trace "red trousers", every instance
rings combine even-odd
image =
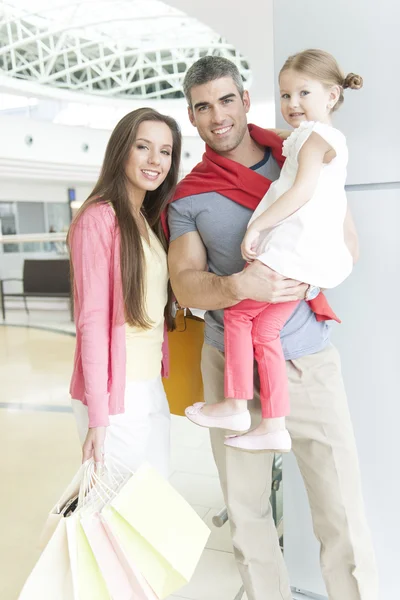
[[[263,418],[274,418],[288,416],[290,409],[286,366],[280,339],[280,332],[300,301],[275,304],[262,303],[251,300],[244,300],[237,305],[224,310],[225,350],[225,398],[248,399],[253,399],[254,390],[253,371],[255,358],[257,362],[260,379],[260,395]]]

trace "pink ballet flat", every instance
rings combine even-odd
[[[185,414],[188,419],[197,425],[208,428],[218,428],[241,432],[247,431],[251,425],[251,417],[249,411],[247,410],[241,413],[233,415],[221,417],[214,417],[203,414],[202,409],[205,403],[197,403],[185,409]]]
[[[292,447],[291,438],[288,431],[285,429],[279,431],[258,435],[252,435],[251,432],[241,436],[227,436],[224,445],[231,447],[246,450],[252,452],[256,452],[263,451],[279,453],[289,453]]]

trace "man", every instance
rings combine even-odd
[[[206,309],[205,342],[202,355],[202,370],[206,403],[211,405],[224,398],[224,366],[223,309],[247,298],[269,302],[282,302],[313,297],[320,291],[305,284],[284,278],[256,261],[245,269],[239,248],[252,212],[244,199],[243,190],[251,197],[255,187],[264,185],[264,193],[270,182],[278,178],[282,161],[276,149],[277,136],[268,132],[271,143],[261,143],[267,134],[258,128],[248,128],[246,115],[250,107],[249,93],[244,91],[239,71],[228,59],[207,56],[199,60],[189,69],[184,82],[190,120],[207,145],[206,158],[179,187],[176,198],[169,208],[170,247],[169,262],[172,286],[180,305]],[[302,301],[283,329],[281,338],[286,360],[291,400],[291,415],[286,419],[295,454],[305,482],[312,512],[315,532],[321,546],[321,565],[330,600],[378,600],[376,571],[369,531],[365,520],[356,447],[343,384],[338,353],[329,341],[329,327],[325,321],[319,321],[308,303]],[[273,455],[266,453],[253,454],[224,447],[224,430],[213,429],[211,433],[212,446],[228,510],[235,555],[249,600],[288,600],[292,598],[287,573],[281,553],[269,503]],[[256,382],[254,400],[249,403],[254,425],[260,418],[259,388]],[[356,253],[353,224],[349,212],[345,226],[346,240]],[[216,182],[213,190],[208,189],[210,181]]]

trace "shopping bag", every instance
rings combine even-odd
[[[50,539],[63,515],[70,508],[75,508],[77,504],[77,500],[80,487],[85,471],[87,467],[87,463],[81,465],[79,469],[70,483],[67,487],[54,507],[53,507],[48,516],[40,537],[38,545],[41,550],[43,550]]]
[[[97,503],[96,511],[91,510],[96,502],[96,495],[101,501],[101,508],[108,504],[119,491],[123,485],[133,473],[125,466],[114,459],[107,457],[105,463],[105,470],[102,476],[93,471],[91,476],[92,486],[83,503],[83,512],[90,511],[85,516],[81,516],[81,523],[110,593],[115,600],[123,600],[124,595],[133,600],[159,600],[140,572],[134,560],[125,555],[117,541],[107,528],[107,533],[97,511],[101,509]]]
[[[110,600],[110,596],[104,579],[101,573],[97,562],[81,524],[79,511],[64,520],[66,526],[70,564],[73,588],[73,595],[70,600]]]
[[[191,507],[157,471],[148,465],[142,465],[130,478],[110,503],[102,509],[101,516],[108,530],[122,548],[124,553],[135,563],[143,576],[159,598],[165,598],[186,584],[192,576],[208,539],[210,530]]]
[[[127,574],[134,593],[133,599],[138,600],[159,600],[160,596],[156,594],[139,570],[136,558],[141,552],[143,561],[145,559],[144,554],[146,554],[147,558],[153,564],[152,577],[153,581],[159,578],[163,581],[166,579],[165,574],[169,569],[168,563],[154,551],[152,547],[144,540],[140,540],[140,537],[120,515],[110,507],[103,508],[100,517],[105,529],[122,566],[123,566]]]
[[[93,460],[89,461],[82,477],[79,494],[78,510],[66,520],[66,528],[67,532],[74,600],[159,600],[133,564],[125,571],[98,516],[98,511],[113,498],[121,486],[131,474],[125,466],[117,463],[113,459],[107,458],[101,475],[97,474]]]
[[[27,580],[19,596],[19,600],[71,600],[73,597],[72,576],[71,572],[66,527],[66,519],[60,519],[57,524],[54,532]]]
[[[97,512],[81,518],[81,524],[100,571],[103,577],[112,600],[142,600],[142,596],[139,596],[140,590],[135,581],[136,591],[131,584],[128,575],[129,567],[124,568],[106,532]],[[143,600],[148,600],[145,595]]]
[[[184,416],[186,408],[194,403],[203,401],[203,384],[200,366],[201,362],[201,353],[204,340],[204,320],[193,315],[189,309],[177,308],[175,319],[176,330],[168,333],[169,357],[169,377],[163,379],[163,382],[171,413],[177,415]]]

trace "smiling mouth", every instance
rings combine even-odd
[[[143,170],[142,168],[141,172],[143,173],[146,178],[151,179],[157,179],[157,178],[160,174],[159,172],[150,170]]]
[[[232,129],[233,125],[231,125],[229,126],[213,130],[213,133],[217,135],[217,136],[221,136],[227,133]]]
[[[290,118],[293,118],[305,116],[305,113],[299,112],[294,112],[296,113],[291,113],[289,114]]]

